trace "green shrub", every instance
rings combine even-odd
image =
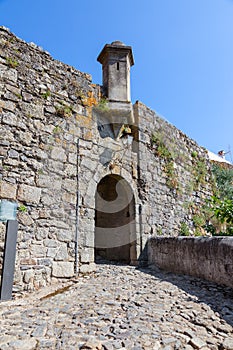
[[[179,234],[181,236],[189,236],[190,234],[188,225],[184,222],[181,222]]]
[[[217,190],[217,196],[221,199],[225,199],[225,198],[233,200],[233,169],[224,168],[221,166],[213,163],[212,167],[212,171],[214,178],[216,182]]]
[[[196,214],[192,216],[194,217],[192,219],[195,226],[196,227],[203,227],[205,225],[206,221],[204,216],[201,212],[200,214]]]

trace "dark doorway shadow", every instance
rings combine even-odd
[[[120,176],[111,174],[104,177],[98,184],[95,197],[96,208],[95,211],[95,263],[100,258],[111,261],[117,261],[130,264],[132,262],[136,259],[135,218],[135,201],[133,192],[127,181]]]

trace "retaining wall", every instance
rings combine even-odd
[[[186,274],[205,279],[210,281],[229,286],[233,288],[233,237],[213,237],[209,238],[203,237],[173,237],[169,238],[165,237],[160,237],[156,238],[153,238],[148,241],[148,260],[149,264],[158,266],[160,268],[172,272]]]

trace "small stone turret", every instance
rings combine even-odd
[[[115,41],[110,44],[106,44],[96,60],[102,64],[103,78],[103,90],[104,94],[108,100],[108,110],[100,114],[102,114],[101,118],[106,118],[113,127],[115,136],[118,136],[123,124],[134,125],[134,120],[133,109],[130,94],[130,67],[134,65],[134,61],[131,47],[126,45],[120,41]]]
[[[130,93],[130,66],[134,65],[134,61],[131,47],[126,45],[120,41],[115,41],[110,44],[106,44],[96,60],[102,64],[103,76],[103,86],[104,92],[106,96],[110,101],[127,102],[131,102]]]

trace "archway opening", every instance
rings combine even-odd
[[[95,213],[95,261],[97,262],[101,259],[126,263],[130,263],[136,260],[136,236],[135,213],[135,200],[133,192],[127,181],[120,176],[116,175],[106,175],[99,183],[97,187],[95,201],[96,206]]]

